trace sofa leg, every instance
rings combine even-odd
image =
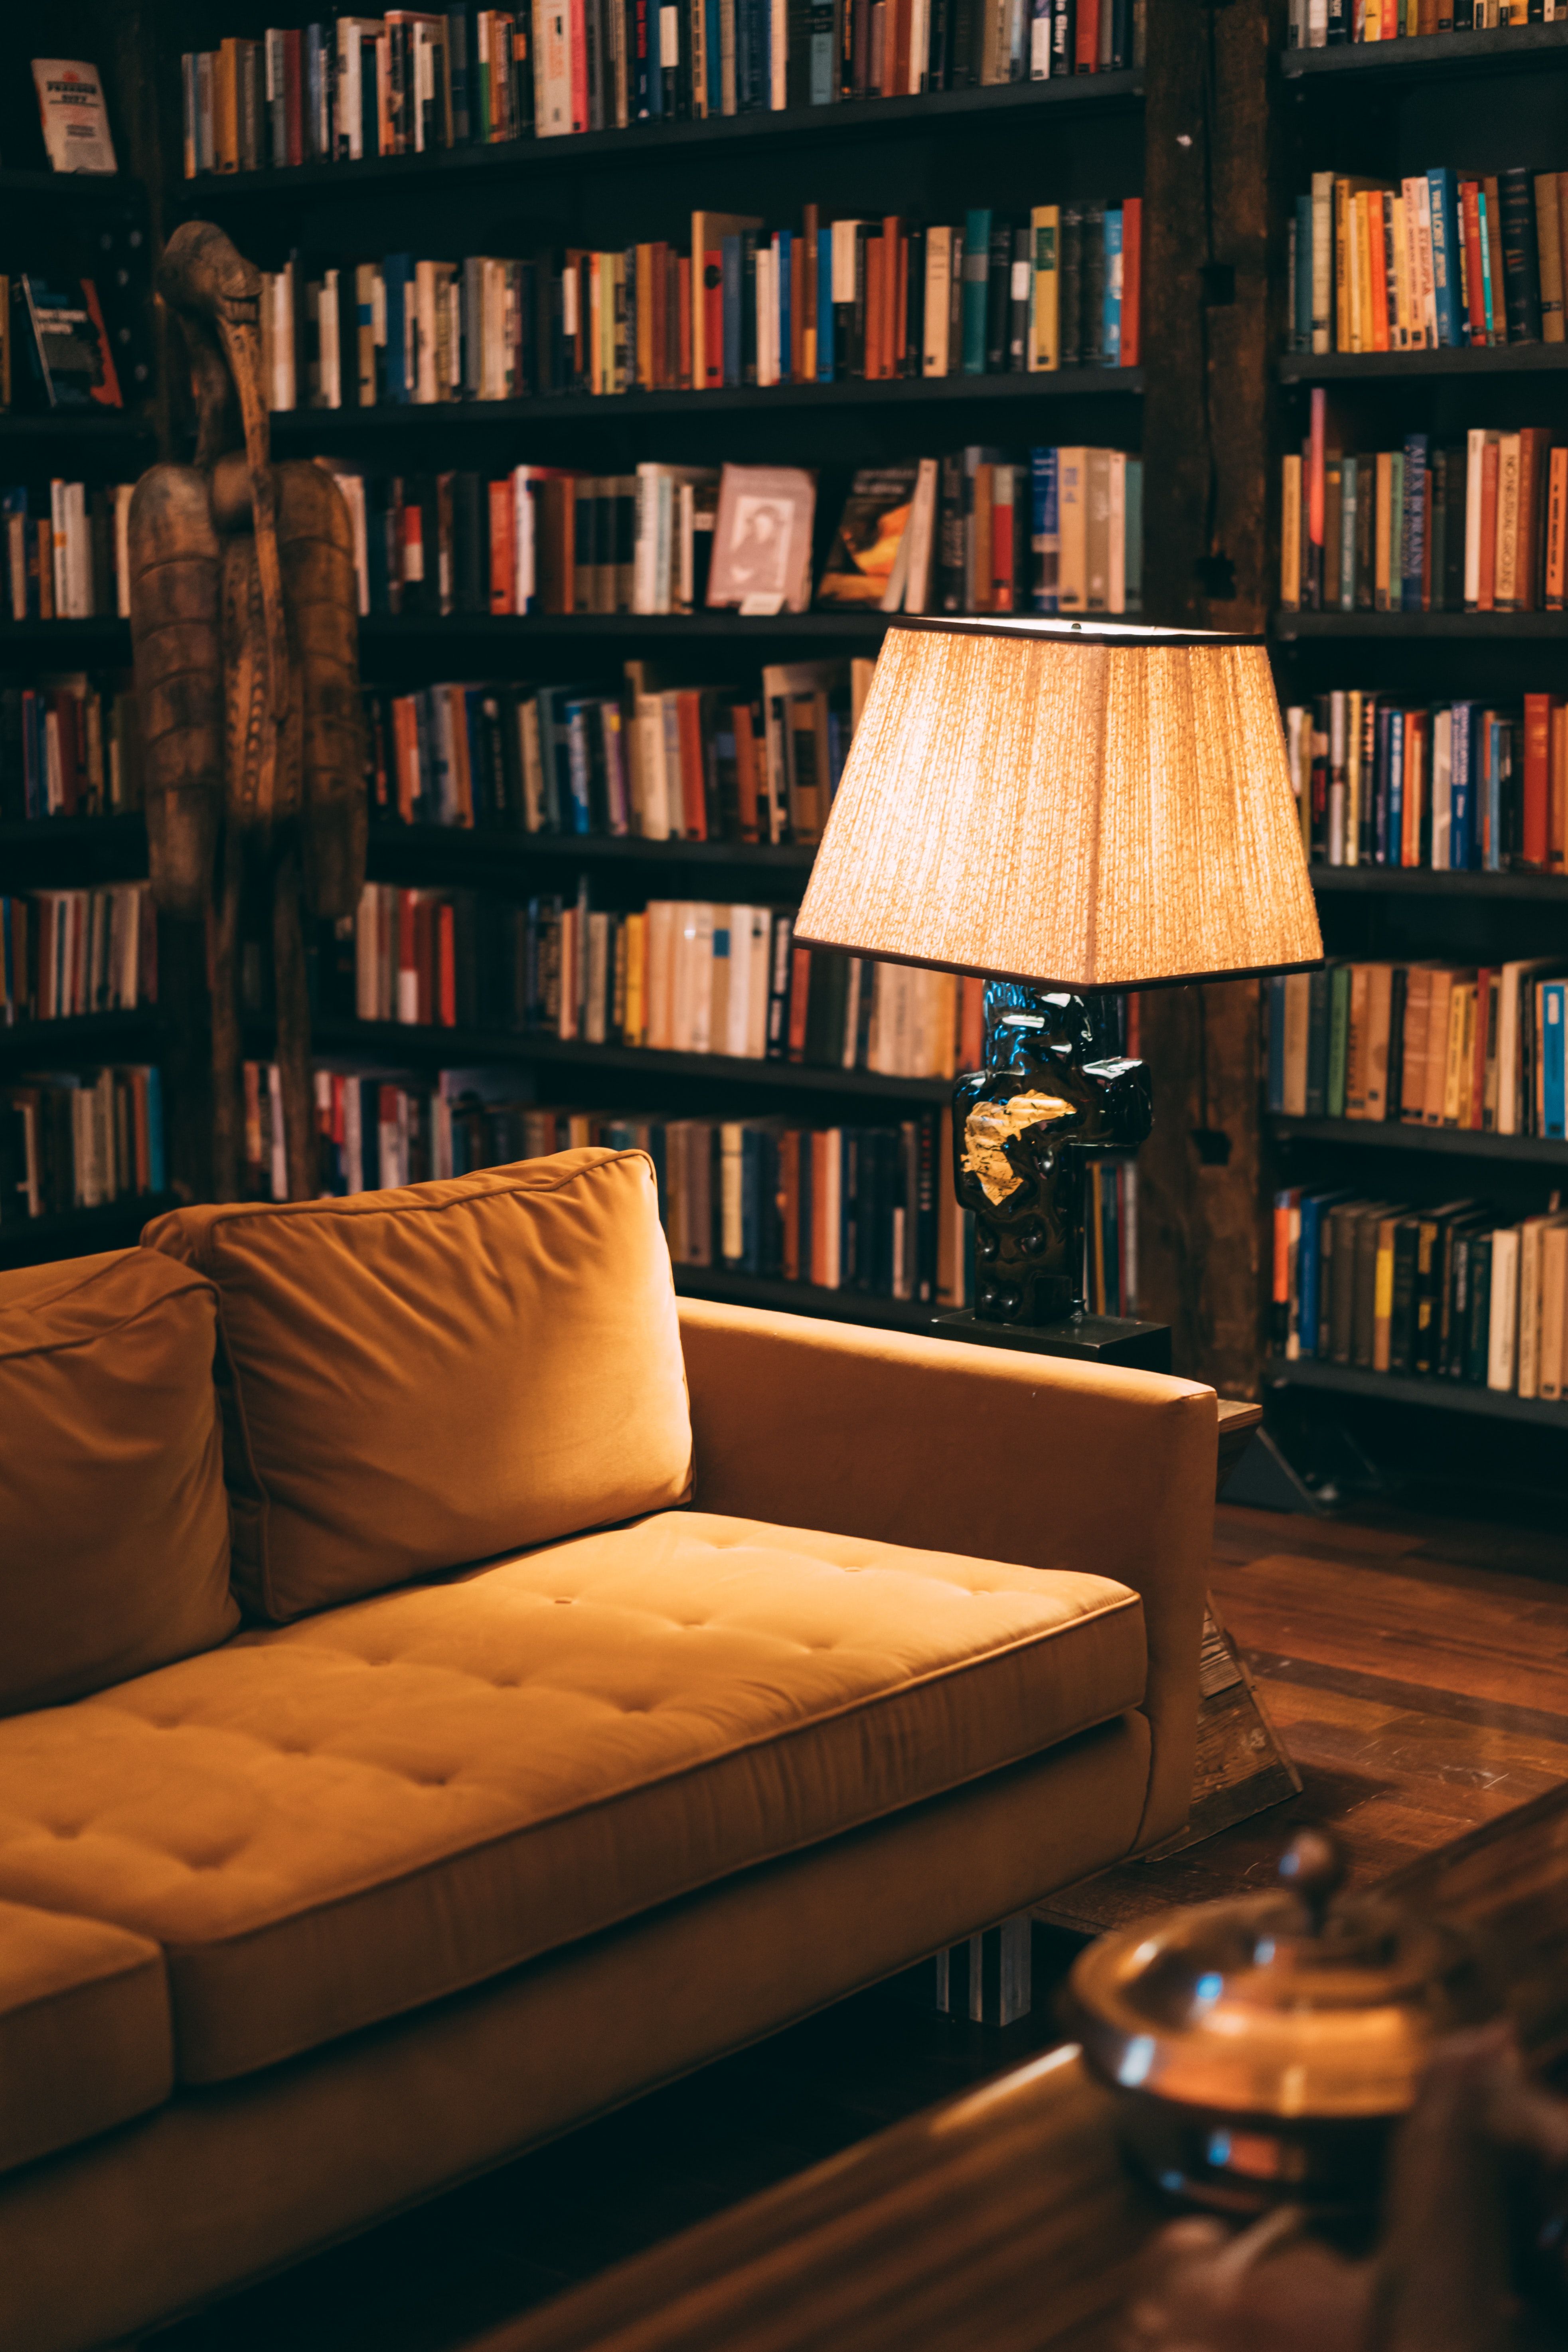
[[[1021,1914],[938,1953],[935,1958],[935,2001],[939,2011],[979,2023],[1005,2027],[1029,2013],[1032,2004],[1031,1919]]]

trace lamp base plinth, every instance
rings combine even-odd
[[[1137,1319],[1080,1313],[1038,1326],[1013,1325],[982,1320],[968,1309],[934,1316],[931,1327],[934,1335],[1013,1349],[1132,1367],[1169,1374],[1172,1367],[1172,1333],[1169,1326]]]

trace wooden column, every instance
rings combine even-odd
[[[1273,363],[1283,306],[1283,208],[1270,96],[1274,70],[1268,52],[1281,37],[1279,0],[1147,0],[1144,316],[1145,608],[1156,623],[1250,631],[1264,627],[1270,603]],[[1265,1179],[1261,1163],[1259,1027],[1257,982],[1150,992],[1141,1002],[1142,1050],[1153,1070],[1156,1127],[1140,1159],[1140,1311],[1173,1326],[1175,1368],[1233,1396],[1255,1394],[1263,1340]]]

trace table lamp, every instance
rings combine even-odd
[[[1263,638],[1012,616],[896,619],[890,624],[808,884],[794,935],[799,943],[984,978],[984,1069],[961,1076],[954,1088],[954,1182],[975,1223],[973,1312],[937,1318],[953,1335],[1168,1369],[1168,1330],[1084,1314],[1084,1203],[1089,1155],[1135,1150],[1152,1124],[1150,1075],[1141,1061],[1095,1057],[1089,999],[1097,992],[1299,971],[1320,962],[1323,952]]]

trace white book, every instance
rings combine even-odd
[[[604,912],[591,912],[587,918],[587,974],[584,1034],[588,1043],[603,1045],[606,1040],[606,1009],[610,917]]]
[[[922,373],[926,376],[945,376],[948,372],[951,276],[953,231],[950,226],[932,226],[928,231],[926,246]]]
[[[289,1190],[281,1087],[280,1066],[275,1062],[267,1066],[270,1114],[270,1180],[272,1199],[279,1202],[288,1199]]]
[[[1430,202],[1430,180],[1425,173],[1415,181],[1415,212],[1421,312],[1426,348],[1436,349],[1438,341],[1436,296],[1436,269]]]
[[[783,111],[787,104],[788,20],[787,0],[770,0],[770,110]]]
[[[671,929],[670,947],[671,971],[668,985],[669,1015],[668,1031],[664,1040],[666,1050],[683,1052],[693,1051],[689,1042],[694,1026],[693,992],[697,940],[696,909],[694,902],[676,902]]]
[[[755,257],[756,363],[758,386],[773,385],[777,380],[776,257],[773,246],[758,246]]]
[[[746,1057],[752,1024],[751,1003],[753,971],[752,930],[757,909],[737,903],[729,909],[729,963],[725,1031],[722,1040],[715,1040],[716,1049],[732,1057]]]
[[[763,1059],[766,1055],[771,981],[772,917],[767,908],[752,908],[751,911],[751,972],[748,987],[748,1030],[743,1050],[748,1058]]]
[[[673,993],[677,922],[679,910],[675,901],[649,900],[646,911],[645,1024],[647,1045],[655,1050],[670,1050],[674,1003]]]
[[[335,267],[325,269],[318,298],[319,405],[329,410],[342,407],[340,272]]]
[[[1518,1227],[1494,1230],[1492,1240],[1487,1385],[1490,1389],[1510,1393],[1514,1390],[1517,1371],[1518,1315],[1521,1234]]]
[[[712,1014],[715,950],[715,908],[710,902],[693,902],[689,909],[689,920],[682,934],[688,949],[690,968],[686,1009],[688,1043],[679,1049],[704,1055],[712,1049]]]
[[[825,1138],[823,1200],[825,1231],[825,1279],[826,1286],[836,1288],[841,1285],[842,1175],[842,1130],[831,1128]],[[814,1228],[816,1223],[814,1182]],[[814,1176],[818,1171],[814,1159]]]
[[[642,693],[636,697],[632,730],[637,746],[636,766],[639,782],[638,830],[643,838],[666,841],[670,835],[668,785],[666,772],[664,714],[662,699],[658,693]]]
[[[1126,455],[1115,450],[1109,457],[1109,509],[1110,547],[1107,610],[1113,614],[1122,614],[1126,608]]]
[[[744,1129],[740,1122],[724,1122],[721,1129],[721,1253],[726,1260],[738,1264],[744,1253],[742,1204],[743,1201]]]
[[[921,459],[910,518],[904,535],[909,548],[907,572],[904,583],[903,610],[910,614],[924,614],[930,610],[932,560],[934,551],[939,461],[933,458]]]
[[[57,478],[50,481],[50,498],[52,592],[55,617],[59,618],[72,617],[68,587],[68,572],[66,549],[66,493],[68,486],[63,479]]]
[[[1452,708],[1442,708],[1436,712],[1433,730],[1431,799],[1431,867],[1435,870],[1447,870],[1450,867],[1452,777]]]
[[[51,170],[75,173],[113,174],[118,169],[97,67],[79,60],[34,58],[32,66],[47,152]]]
[[[570,8],[563,0],[534,0],[535,130],[539,137],[569,134],[573,130]]]
[[[1468,428],[1467,437],[1466,538],[1464,565],[1464,602],[1467,608],[1477,608],[1479,599],[1483,456],[1488,436],[1485,428]]]
[[[369,613],[368,545],[363,479],[360,474],[333,471],[332,477],[345,503],[350,520],[358,590],[357,607],[361,617]]]
[[[1312,214],[1312,352],[1324,354],[1332,349],[1334,305],[1333,262],[1333,172],[1314,172],[1311,183]],[[1310,46],[1321,46],[1321,40],[1312,40]],[[1313,5],[1321,5],[1321,0],[1313,0]]]

